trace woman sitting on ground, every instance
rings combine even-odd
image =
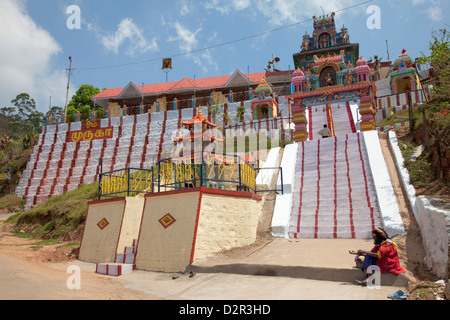
[[[400,265],[397,246],[388,236],[386,232],[382,228],[378,228],[372,231],[372,236],[375,246],[371,251],[357,250],[359,251],[350,251],[350,253],[358,256],[356,260],[362,262],[362,269],[366,270],[369,266],[374,265],[378,266],[382,274],[389,272],[396,276],[406,272]],[[358,284],[367,285],[367,281],[357,281]],[[365,257],[363,262],[360,257]]]

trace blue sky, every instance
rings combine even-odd
[[[344,24],[349,30],[351,43],[360,43],[360,55],[368,59],[377,54],[387,60],[387,39],[391,60],[396,58],[404,47],[412,57],[420,56],[422,51],[427,53],[431,32],[448,26],[449,20],[445,18],[444,12],[450,12],[450,1],[446,0],[341,0],[195,0],[140,1],[98,0],[0,0],[0,90],[0,106],[7,106],[20,92],[27,92],[37,101],[38,109],[44,112],[48,110],[50,95],[53,105],[64,106],[66,97],[69,56],[73,57],[73,69],[70,96],[83,84],[91,84],[100,88],[122,87],[132,81],[138,85],[165,82],[165,75],[161,69],[163,57],[173,57],[173,69],[169,74],[169,81],[180,80],[184,77],[197,78],[232,74],[237,68],[245,72],[262,72],[274,55],[281,59],[276,68],[283,70],[292,69],[294,64],[292,55],[300,51],[301,38],[305,32],[312,33],[312,16],[336,11],[336,24],[339,30]],[[80,7],[81,29],[72,31],[66,26],[71,15],[67,13],[67,8],[72,5]],[[373,4],[380,8],[380,29],[369,29],[366,22],[372,15],[366,11]]]

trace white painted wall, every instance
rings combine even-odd
[[[449,261],[450,221],[450,212],[438,209],[431,205],[427,198],[423,196],[416,197],[415,189],[410,183],[410,176],[404,164],[404,159],[399,148],[397,138],[395,132],[390,131],[389,134],[389,141],[396,165],[401,177],[401,181],[407,194],[407,197],[413,210],[414,215],[419,225],[422,236],[422,241],[426,254],[425,261],[429,269],[439,277],[446,279],[449,275],[448,267]]]
[[[262,169],[267,168],[272,168],[279,167],[279,161],[280,147],[276,148],[271,149],[263,166],[262,165]],[[271,185],[274,174],[277,173],[277,170],[260,170],[256,178],[256,184],[259,185],[268,185],[269,188]]]
[[[380,212],[383,220],[384,227],[389,236],[402,235],[406,235],[403,222],[401,218],[395,194],[382,152],[377,131],[369,131],[363,133],[364,139],[368,153],[369,164],[371,169],[380,208]]]
[[[422,239],[426,254],[425,260],[427,267],[435,273],[439,277],[445,279],[449,276],[448,266],[449,260],[449,248],[450,212],[438,209],[431,205],[427,198],[423,196],[419,196],[417,199],[417,206],[419,214],[419,218],[421,227]]]
[[[288,238],[289,229],[292,205],[292,191],[294,187],[295,167],[295,163],[297,158],[298,148],[298,144],[289,144],[285,148],[281,165],[283,172],[283,181],[284,195],[277,194],[272,222],[272,235],[275,237]],[[281,178],[279,177],[277,184],[277,189],[281,187]]]

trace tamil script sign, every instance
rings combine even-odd
[[[82,123],[82,130],[78,131],[68,132],[68,142],[79,142],[97,140],[108,139],[112,139],[114,131],[113,132],[113,127],[100,128],[100,120],[95,121],[88,121]]]

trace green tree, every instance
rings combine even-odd
[[[84,84],[79,87],[79,89],[75,92],[77,93],[73,96],[71,101],[69,102],[68,107],[72,107],[78,110],[86,106],[90,106],[91,111],[94,106],[94,102],[90,99],[101,92],[102,91],[98,88],[94,87],[93,85]]]
[[[14,129],[14,136],[20,136],[26,134],[39,133],[42,127],[45,123],[45,118],[43,113],[37,110],[35,101],[31,98],[29,94],[25,93],[20,93],[22,94],[17,95],[15,99],[11,101],[13,107],[6,108],[2,108],[2,112],[8,112],[8,117],[10,122],[10,126]]]
[[[434,31],[432,34],[432,40],[429,48],[431,52],[430,56],[425,56],[422,52],[422,56],[419,60],[419,63],[429,63],[434,70],[433,81],[433,90],[436,98],[444,100],[450,100],[450,54],[449,56],[450,48],[450,33],[445,28],[438,31],[439,32]]]
[[[61,118],[64,113],[64,109],[58,106],[54,106],[46,113],[46,117],[51,117],[51,123],[54,124],[58,123],[63,119]]]

